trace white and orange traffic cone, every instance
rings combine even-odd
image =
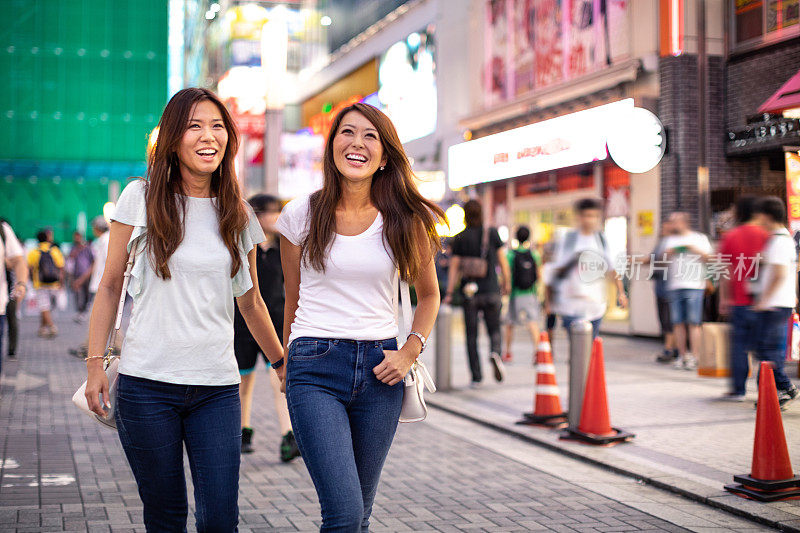
[[[566,422],[566,413],[562,410],[556,379],[549,338],[547,332],[541,332],[536,357],[537,380],[535,389],[534,408],[533,413],[525,413],[519,424],[538,425],[543,425],[551,427],[560,426]]]

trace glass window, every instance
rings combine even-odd
[[[769,0],[768,4],[766,22],[766,31],[769,32],[777,31],[797,24],[800,17],[800,0]]]
[[[735,12],[734,10],[736,43],[741,43],[762,36],[763,32],[763,0],[735,0]]]

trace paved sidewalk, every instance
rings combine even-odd
[[[401,426],[387,463],[374,512],[373,531],[688,531],[758,531],[758,525],[634,482],[629,479],[571,460],[448,414],[433,412],[428,422]],[[84,377],[84,364],[65,352],[82,337],[82,329],[61,320],[62,335],[53,341],[35,338],[35,320],[24,319],[19,362],[4,361],[0,407],[0,531],[142,531],[141,508],[134,482],[115,433],[99,425],[73,407],[69,399]],[[266,377],[262,372],[254,407],[257,452],[243,458],[240,492],[241,520],[240,531],[316,531],[320,513],[313,488],[301,460],[284,466],[277,459],[278,436]]]
[[[536,375],[532,363],[533,347],[525,331],[517,327],[513,349],[515,361],[507,367],[507,382],[496,384],[486,361],[488,345],[482,344],[485,377],[483,388],[470,391],[463,337],[457,310],[452,341],[453,350],[452,371],[454,391],[432,395],[429,401],[434,405],[583,459],[594,462],[711,503],[773,523],[800,529],[800,501],[790,501],[763,505],[741,499],[724,491],[722,485],[732,483],[733,474],[750,473],[755,420],[754,402],[757,395],[755,380],[750,379],[748,401],[740,404],[716,401],[727,389],[727,379],[698,377],[695,373],[655,363],[654,358],[661,346],[657,341],[641,338],[610,336],[604,338],[607,386],[612,424],[636,434],[635,441],[610,448],[595,447],[558,440],[559,432],[545,428],[515,425],[522,413],[532,411]],[[568,347],[566,335],[560,330],[553,343],[557,378],[563,408],[567,405]],[[797,468],[800,461],[800,402],[791,406],[783,417],[789,450]],[[430,367],[434,368],[434,348],[426,355]]]

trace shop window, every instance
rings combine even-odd
[[[732,16],[731,27],[734,37],[732,46],[747,48],[796,36],[800,33],[800,0],[731,0],[732,8]]]

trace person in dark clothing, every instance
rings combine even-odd
[[[249,453],[253,451],[252,443],[254,431],[250,424],[255,376],[254,370],[260,353],[263,357],[269,371],[282,438],[280,445],[280,457],[283,462],[288,462],[300,455],[293,433],[285,397],[280,390],[280,382],[276,374],[271,368],[268,360],[251,334],[237,304],[235,308],[234,325],[234,350],[241,377],[240,393],[242,409],[242,453]],[[276,331],[283,331],[284,304],[285,300],[279,242],[274,226],[281,209],[281,202],[274,196],[258,194],[248,200],[263,229],[267,240],[256,247],[256,266],[258,273],[259,290],[266,305]]]
[[[501,318],[502,294],[509,294],[511,289],[510,269],[505,255],[502,250],[504,244],[495,228],[484,227],[482,207],[479,201],[473,199],[465,203],[464,208],[466,229],[454,237],[447,290],[444,302],[451,303],[455,287],[459,287],[463,303],[467,350],[472,379],[471,388],[478,388],[482,380],[482,370],[477,346],[478,324],[479,313],[482,313],[489,334],[491,347],[490,360],[493,367],[495,377],[498,382],[503,380],[505,371],[501,357]],[[501,270],[502,286],[498,281],[497,268]]]

